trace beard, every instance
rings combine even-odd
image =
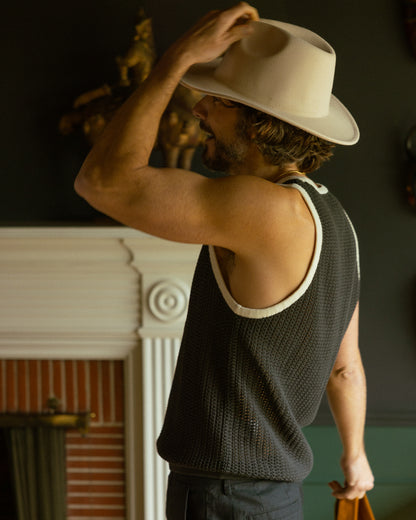
[[[228,145],[221,141],[215,140],[215,148],[214,152],[210,154],[206,145],[202,155],[203,164],[209,169],[215,171],[221,171],[227,173],[243,162],[243,154],[233,145]]]
[[[247,142],[239,132],[237,131],[236,139],[232,142],[227,142],[216,137],[208,126],[203,123],[199,124],[203,130],[209,133],[213,136],[209,140],[213,145],[214,150],[209,152],[209,144],[206,142],[202,155],[202,161],[207,168],[213,171],[218,171],[228,173],[235,170],[244,163],[247,155]]]

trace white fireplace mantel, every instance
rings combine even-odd
[[[125,227],[9,227],[0,229],[0,357],[6,359],[124,359],[125,373],[127,490],[128,520],[162,520],[164,516],[164,497],[167,467],[156,455],[155,440],[160,428],[168,395],[187,308],[191,279],[200,246],[168,242]]]

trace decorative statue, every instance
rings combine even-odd
[[[135,35],[130,47],[124,56],[115,58],[119,69],[119,81],[114,85],[105,84],[95,89],[86,92],[77,97],[73,104],[73,110],[62,117],[59,123],[60,132],[64,135],[68,135],[80,127],[89,143],[94,144],[97,139],[120,106],[137,87],[146,79],[155,63],[156,56],[151,19],[146,17],[144,11],[140,8],[135,29]],[[181,167],[190,169],[195,149],[202,141],[202,133],[197,122],[192,115],[192,107],[199,100],[200,95],[182,87],[178,87],[162,119],[156,147],[161,149],[167,167]]]
[[[192,108],[198,101],[202,95],[179,85],[176,90],[169,105],[162,118],[160,124],[158,138],[158,144],[162,151],[166,166],[174,168],[178,166],[182,168],[190,170],[193,156],[196,147],[202,144],[203,135],[199,126],[199,122],[192,114]]]
[[[130,90],[118,87],[111,87],[106,84],[101,87],[84,93],[75,99],[73,106],[73,111],[62,116],[59,125],[60,132],[64,135],[68,135],[74,131],[79,127],[81,127],[86,138],[91,145],[95,143],[96,140],[104,129],[106,125],[111,119],[116,111],[128,96]]]
[[[144,81],[148,76],[154,64],[156,58],[151,19],[145,18],[144,11],[140,9],[139,16],[139,23],[135,25],[136,34],[130,47],[125,56],[116,58],[120,73],[120,85],[125,86],[130,86],[131,84],[138,85]],[[132,75],[132,79],[129,78],[129,71]]]

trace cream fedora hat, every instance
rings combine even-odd
[[[262,19],[253,23],[254,31],[249,36],[232,45],[222,57],[208,63],[194,64],[180,81],[183,85],[206,94],[223,97],[255,108],[329,141],[345,145],[354,145],[359,139],[358,126],[349,111],[332,93],[336,56],[332,47],[318,35],[302,27],[272,20]]]

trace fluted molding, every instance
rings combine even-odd
[[[142,457],[140,466],[142,471],[139,477],[141,482],[142,502],[141,518],[148,520],[163,520],[168,468],[167,464],[157,455],[155,442],[161,428],[169,393],[188,305],[190,286],[199,246],[179,244],[161,240],[149,236],[140,238],[128,237],[123,240],[123,244],[132,253],[130,264],[140,276],[141,311],[140,324],[138,331],[141,341],[140,346],[141,382],[142,397],[141,406],[143,421],[141,430],[136,432],[135,439],[140,439],[141,447],[135,449]]]
[[[123,359],[125,376],[127,508],[129,520],[162,520],[164,516],[164,500],[167,466],[156,454],[155,443],[162,422],[187,309],[190,285],[199,247],[164,241],[125,227],[102,228],[0,228],[0,357],[14,359]]]

